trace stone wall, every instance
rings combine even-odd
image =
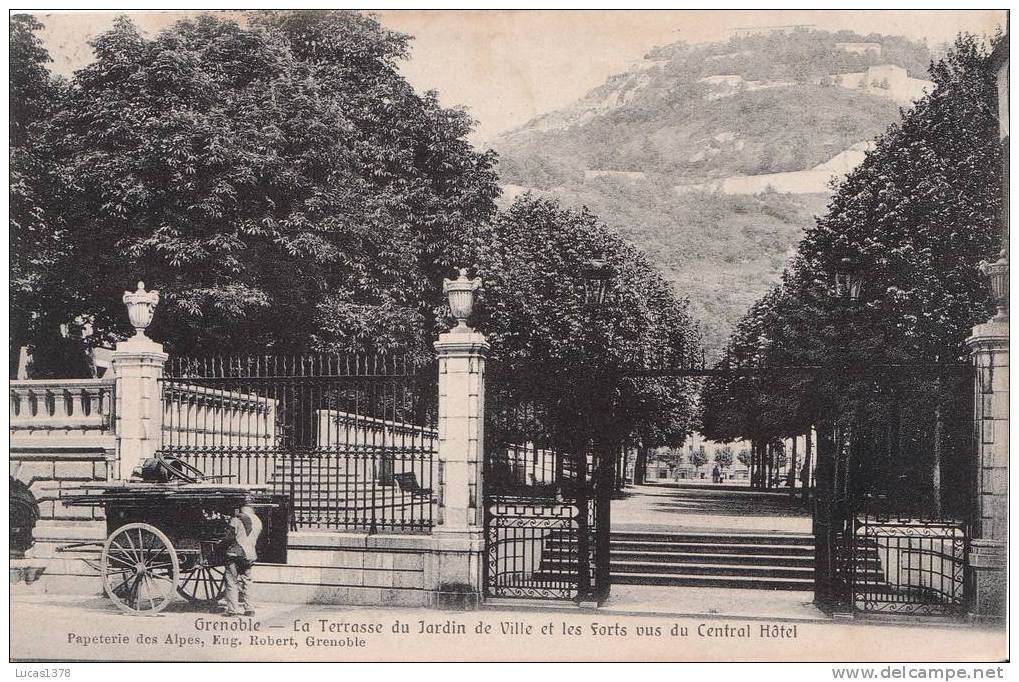
[[[101,481],[116,477],[116,438],[113,432],[113,383],[103,380],[23,380],[10,383],[10,475],[27,484],[39,504],[41,520],[93,520],[100,517],[92,509],[67,508],[59,502],[60,492],[88,482]]]
[[[71,591],[82,588],[81,579],[94,573],[80,558],[99,558],[95,548],[69,553],[58,552],[57,548],[71,543],[93,541],[105,537],[105,525],[101,509],[65,506],[60,499],[61,494],[88,483],[117,478],[117,439],[113,432],[114,384],[104,380],[18,380],[10,383],[10,475],[26,484],[39,505],[40,517],[34,531],[35,545],[26,554],[26,559],[11,564],[12,583],[41,580],[34,590]]]

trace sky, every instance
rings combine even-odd
[[[726,40],[736,28],[767,26],[807,25],[824,30],[848,29],[863,34],[874,32],[902,35],[935,47],[952,40],[959,31],[990,35],[1005,22],[1005,11],[888,11],[866,10],[841,11],[773,10],[716,11],[652,11],[410,10],[388,10],[375,13],[386,27],[413,35],[411,59],[401,67],[405,76],[418,90],[437,89],[443,106],[464,106],[478,123],[471,140],[482,147],[500,133],[522,125],[535,116],[567,105],[642,58],[651,48],[681,40],[692,43]],[[38,16],[46,26],[42,37],[54,60],[51,69],[66,76],[92,59],[87,40],[111,25],[116,12],[39,12]],[[192,12],[177,11],[127,12],[143,32],[151,34]]]

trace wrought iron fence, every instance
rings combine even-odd
[[[571,453],[553,415],[539,402],[523,399],[507,390],[508,382],[494,382],[486,414],[485,489],[484,523],[486,544],[485,579],[486,594],[491,597],[572,600],[595,600],[607,595],[608,577],[607,526],[608,501],[601,498],[611,491],[612,477],[600,488],[599,459],[586,447],[576,447],[581,454]],[[605,462],[611,470],[611,458]]]
[[[434,427],[436,411],[436,384],[434,373],[403,357],[319,356],[172,359],[162,380],[163,424],[161,453],[180,457],[214,480],[269,486],[274,493],[290,495],[294,528],[426,533],[431,530],[437,500],[435,462],[438,435]]]
[[[891,517],[872,513],[861,513],[855,517],[855,532],[849,537],[851,566],[850,587],[854,609],[867,612],[958,615],[965,611],[965,573],[967,542],[965,525],[960,522]]]
[[[826,460],[835,466],[828,484],[821,489],[829,499],[818,499],[819,509],[831,508],[814,522],[819,553],[817,581],[820,590],[829,589],[834,608],[857,611],[922,615],[960,615],[966,611],[968,595],[965,575],[969,535],[974,518],[976,455],[973,418],[973,373],[969,365],[937,365],[925,374],[899,377],[887,382],[886,394],[876,394],[884,411],[872,409],[873,417],[840,429]],[[830,562],[822,552],[830,550]]]
[[[579,536],[584,525],[579,517],[579,509],[573,500],[558,502],[547,497],[526,497],[492,496],[487,499],[486,518],[486,590],[489,596],[572,600],[578,596]]]

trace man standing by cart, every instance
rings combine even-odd
[[[226,592],[226,610],[223,615],[227,617],[255,614],[249,599],[252,577],[251,568],[257,559],[256,545],[262,530],[262,523],[251,506],[243,503],[234,513],[229,522],[230,532],[227,537],[225,574]]]

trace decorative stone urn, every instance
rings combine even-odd
[[[472,315],[476,289],[480,289],[482,281],[479,277],[472,280],[467,278],[467,269],[462,267],[459,271],[459,276],[456,280],[444,279],[443,286],[443,291],[446,295],[452,315],[456,318],[458,323],[451,333],[468,333],[472,331],[465,321]]]
[[[982,273],[989,277],[994,301],[998,312],[992,320],[998,322],[1008,322],[1009,271],[1009,263],[1006,250],[1002,250],[999,259],[993,263],[981,262],[979,266]]]
[[[146,291],[144,282],[138,281],[136,292],[125,291],[122,299],[127,308],[130,321],[136,332],[135,337],[146,337],[145,331],[152,321],[155,309],[159,301],[159,291]]]

